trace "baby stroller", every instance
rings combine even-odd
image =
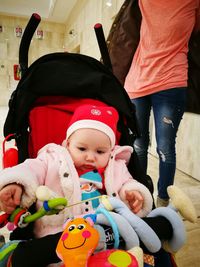
[[[38,15],[33,14],[26,28],[20,45],[19,54],[19,63],[21,70],[22,76],[16,89],[12,94],[9,103],[9,109],[4,126],[4,137],[11,136],[15,139],[18,152],[18,163],[22,162],[29,157],[33,158],[37,155],[37,151],[47,143],[52,143],[61,144],[65,137],[67,124],[76,107],[84,103],[96,104],[103,103],[114,107],[118,110],[120,119],[119,118],[118,129],[120,133],[119,142],[120,145],[133,145],[134,140],[139,134],[134,107],[124,89],[112,72],[109,62],[109,57],[105,48],[105,41],[102,36],[102,32],[97,29],[96,33],[102,56],[103,61],[105,65],[93,58],[84,55],[69,53],[53,53],[41,57],[28,67],[28,51],[31,39],[40,19]],[[130,173],[139,181],[148,187],[153,194],[153,188],[151,179],[144,174],[139,164],[136,153],[134,151],[128,166]],[[175,266],[170,254],[164,251],[160,251],[154,256],[157,267],[170,267]],[[26,228],[18,228],[13,231],[10,236],[11,240],[18,239],[23,240],[32,238],[31,229],[33,225],[29,224]],[[30,212],[34,212],[34,206],[31,206]]]

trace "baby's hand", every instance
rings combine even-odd
[[[22,186],[17,184],[10,184],[6,186],[0,191],[0,210],[1,210],[9,214],[10,214],[14,211],[16,207],[20,205],[21,198],[22,192]]]
[[[142,209],[144,200],[142,195],[139,191],[133,190],[129,190],[131,191],[126,191],[126,199],[128,202],[132,212],[135,213],[137,213]]]

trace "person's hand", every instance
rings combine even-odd
[[[128,201],[130,208],[133,213],[137,213],[142,209],[144,201],[142,194],[139,191],[133,190],[129,191],[126,191],[126,200]]]
[[[6,186],[0,191],[0,210],[1,210],[9,214],[10,214],[14,211],[16,207],[20,205],[22,192],[22,186],[17,184],[10,184]]]

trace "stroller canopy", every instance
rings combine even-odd
[[[133,145],[134,138],[138,135],[138,130],[136,121],[134,108],[126,92],[115,76],[99,61],[91,57],[83,55],[70,53],[52,53],[44,56],[35,61],[25,72],[16,89],[11,96],[9,103],[9,111],[4,126],[4,134],[5,138],[9,134],[14,133],[19,151],[19,157],[21,162],[28,157],[27,145],[29,133],[29,115],[30,111],[41,97],[51,97],[52,101],[55,97],[64,96],[80,99],[88,98],[101,101],[109,105],[113,106],[118,110],[120,117],[118,128],[121,133],[121,137],[120,144],[124,144]]]

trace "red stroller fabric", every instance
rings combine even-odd
[[[92,104],[97,105],[106,106],[106,104],[98,100],[85,98],[83,99],[61,96],[47,96],[45,97],[41,97],[36,101],[34,106],[31,110],[29,116],[29,129],[30,133],[29,138],[29,154],[31,158],[36,157],[38,150],[48,143],[62,144],[62,141],[65,139],[67,126],[75,109],[79,106],[85,104]],[[119,141],[119,132],[117,138]],[[31,130],[34,129],[34,131]]]

